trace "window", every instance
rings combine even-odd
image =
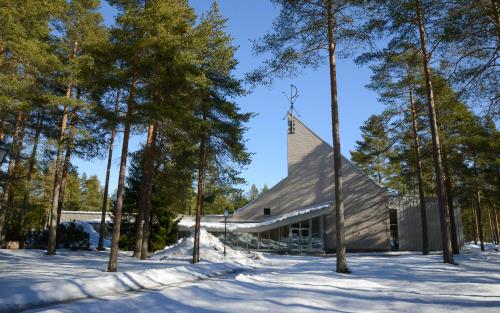
[[[271,208],[264,208],[264,215],[271,215]]]
[[[322,222],[321,217],[316,217],[311,220],[311,246],[313,250],[318,248],[318,250],[322,249],[322,244],[321,223]]]

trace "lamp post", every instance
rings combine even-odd
[[[224,257],[226,256],[226,252],[227,238],[227,218],[229,214],[229,213],[227,209],[225,209],[224,212],[224,226],[225,224],[224,231]]]

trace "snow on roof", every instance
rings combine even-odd
[[[235,222],[229,221],[227,224],[227,231],[231,232],[242,231],[247,231],[251,229],[256,229],[261,228],[275,224],[292,218],[311,213],[318,213],[325,209],[329,208],[332,205],[329,203],[325,203],[284,214],[279,216],[262,221],[258,222]],[[213,221],[207,222],[201,221],[201,227],[203,227],[215,231],[219,230],[222,231],[225,229],[225,223],[222,221]],[[193,228],[195,225],[195,220],[191,219],[187,219],[183,217],[178,224],[178,226],[186,228]]]

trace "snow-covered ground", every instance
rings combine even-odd
[[[69,276],[80,280],[69,280],[83,284],[83,289],[93,298],[32,309],[37,312],[277,312],[449,312],[500,312],[500,254],[492,249],[481,254],[477,247],[469,246],[456,259],[458,266],[446,265],[441,262],[441,255],[422,256],[416,253],[406,253],[348,254],[348,261],[353,274],[335,274],[335,258],[329,257],[264,255],[261,259],[237,263],[231,259],[226,262],[205,261],[196,265],[189,265],[180,251],[185,251],[181,243],[156,255],[162,260],[138,261],[124,255],[120,255],[120,270],[127,272],[115,274],[105,273],[108,252],[62,252],[54,258],[46,256],[37,251],[0,251],[0,300],[4,300],[6,296],[21,299],[28,296],[26,292],[45,282],[54,288],[55,284],[46,282],[55,279],[62,283]],[[100,297],[99,292],[115,288],[117,284],[100,283],[96,277],[105,282],[109,282],[111,277],[126,285],[132,282],[155,289],[138,292],[128,292],[123,289],[118,293]],[[61,283],[57,289],[38,289],[39,295],[47,295],[65,288]],[[168,250],[179,252],[174,260],[165,257]],[[227,273],[221,277],[213,274],[218,273]],[[15,287],[19,291],[7,291]]]
[[[0,250],[0,313],[80,299],[111,295],[122,292],[146,289],[155,289],[182,283],[195,281],[250,269],[261,266],[254,261],[262,258],[262,254],[240,252],[227,248],[227,257],[223,257],[223,245],[217,238],[203,231],[201,235],[202,242],[200,249],[202,263],[194,265],[190,263],[192,252],[193,238],[182,239],[175,245],[153,255],[151,259],[142,261],[132,258],[130,252],[120,252],[119,257],[119,273],[107,273],[109,251],[72,251],[59,249],[56,256],[48,256],[41,250]]]

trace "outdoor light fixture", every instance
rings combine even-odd
[[[9,146],[1,141],[0,142],[0,167],[5,159],[5,158],[9,151]]]
[[[224,222],[225,220],[224,226],[225,224],[224,233],[224,256],[226,256],[226,252],[227,238],[227,218],[229,214],[228,210],[226,208],[224,211]]]

